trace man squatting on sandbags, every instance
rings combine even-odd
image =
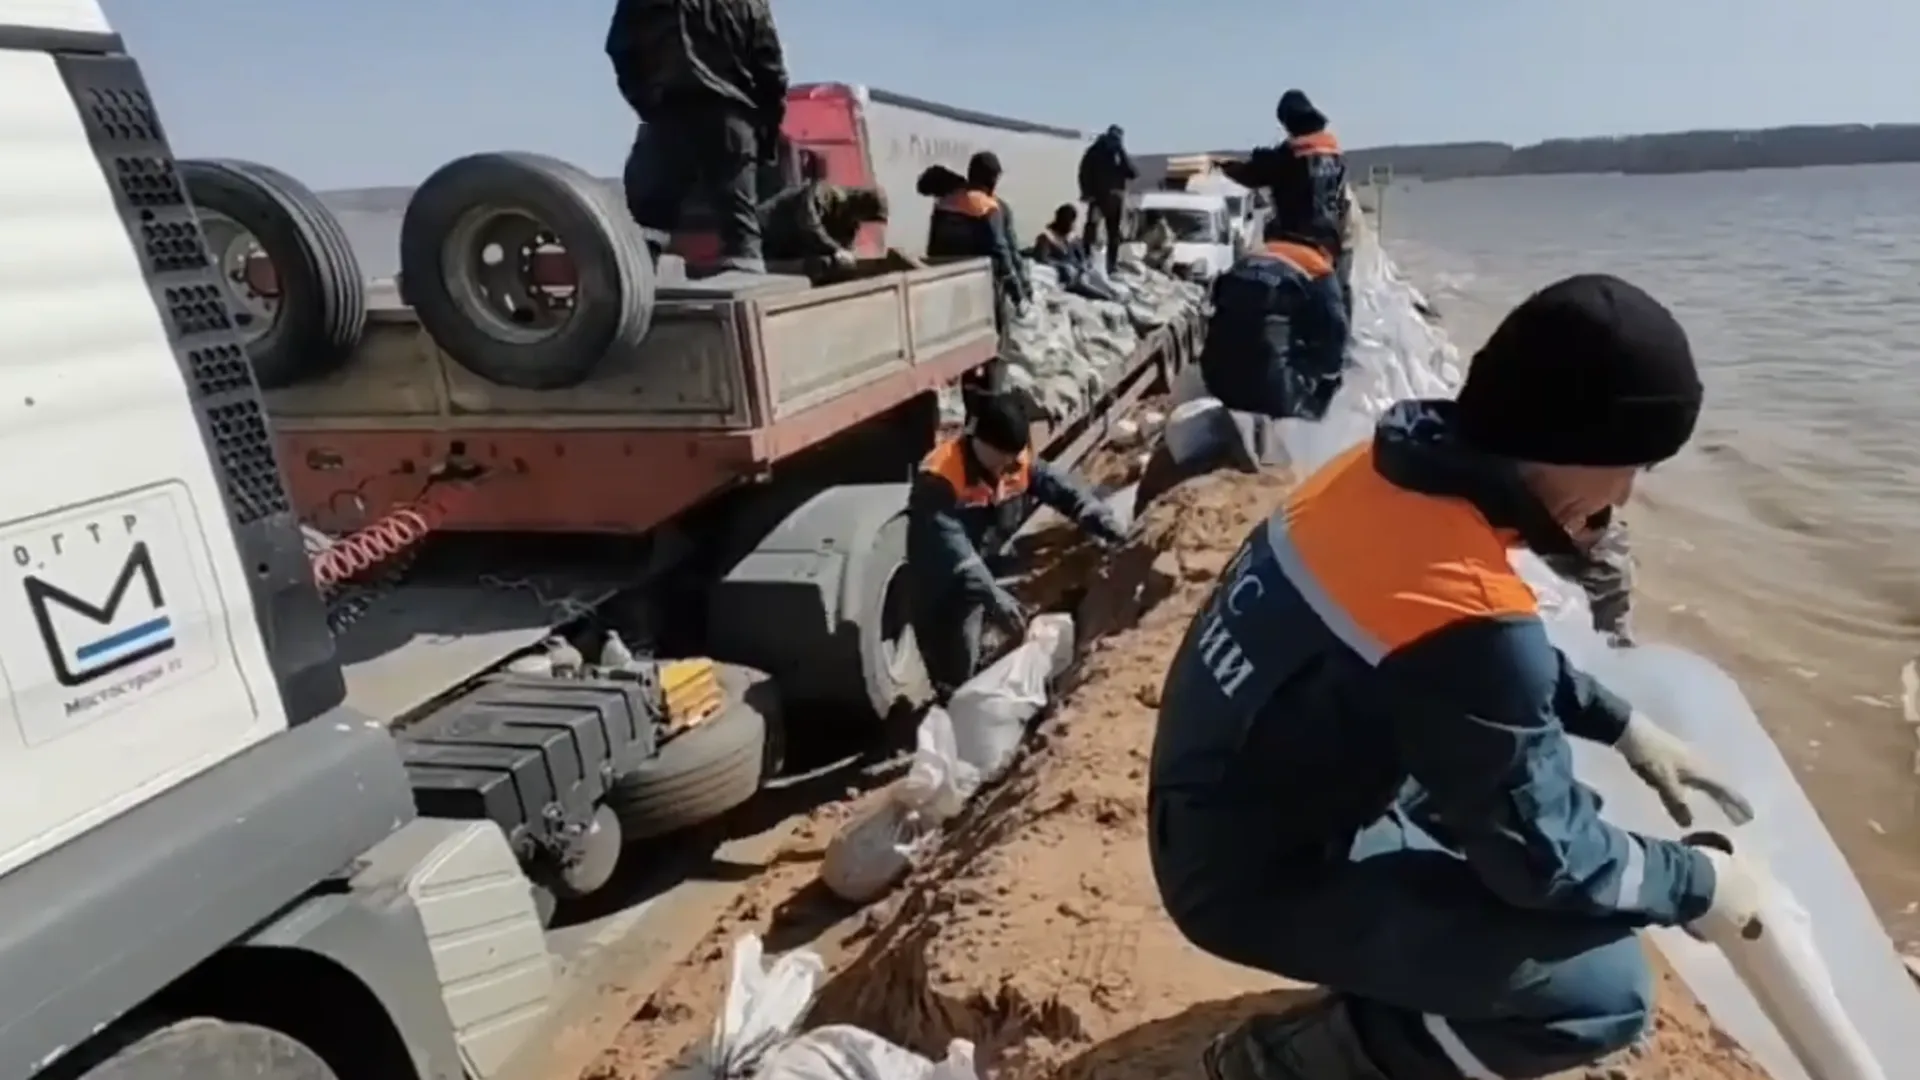
[[[1638,1040],[1654,1013],[1653,980],[1638,932],[1648,926],[1684,926],[1713,944],[1735,943],[1756,921],[1769,889],[1762,872],[1739,855],[1631,832],[1602,819],[1600,798],[1573,775],[1571,738],[1614,747],[1683,827],[1692,823],[1687,788],[1706,794],[1736,823],[1751,819],[1750,807],[1694,750],[1572,665],[1550,642],[1533,593],[1507,560],[1516,543],[1548,556],[1572,556],[1602,510],[1625,503],[1641,470],[1675,455],[1692,436],[1703,395],[1686,334],[1665,307],[1623,280],[1588,274],[1551,285],[1513,310],[1473,360],[1458,400],[1402,400],[1381,417],[1373,438],[1310,474],[1245,542],[1196,616],[1169,669],[1149,772],[1149,848],[1161,899],[1184,936],[1217,957],[1330,991],[1284,1013],[1255,1017],[1216,1039],[1202,1062],[1211,1080],[1520,1080],[1585,1066]]]

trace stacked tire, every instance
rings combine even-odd
[[[268,326],[250,337],[247,347],[259,385],[265,389],[280,389],[316,379],[341,368],[361,342],[367,319],[366,283],[361,268],[341,223],[310,189],[280,171],[258,163],[229,159],[181,161],[180,168],[188,194],[201,216],[204,231],[218,232],[227,221],[249,234],[270,266],[275,301]],[[234,287],[246,287],[242,269],[222,264],[222,276]],[[235,304],[236,321],[246,323],[256,316]],[[231,253],[215,250],[216,259]]]
[[[636,350],[651,328],[655,304],[654,261],[623,201],[609,185],[564,162],[532,153],[484,153],[458,159],[437,170],[420,185],[407,207],[400,234],[401,275],[419,322],[449,356],[476,375],[501,386],[531,390],[564,389],[584,381],[606,355]],[[471,280],[480,253],[468,249],[483,242],[488,218],[534,221],[564,254],[575,285],[567,318],[544,332],[527,332],[491,312]],[[525,257],[509,251],[503,257]]]

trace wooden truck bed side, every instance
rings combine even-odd
[[[437,346],[403,304],[378,308],[358,355],[333,375],[266,395],[296,503],[319,524],[351,527],[361,508],[403,505],[419,498],[425,476],[443,461],[462,457],[489,472],[469,497],[450,502],[442,528],[531,532],[635,532],[656,526],[734,482],[763,474],[771,464],[955,378],[993,356],[996,345],[991,277],[985,260],[966,261],[816,288],[771,282],[726,296],[665,292],[646,343],[629,355],[610,355],[584,383],[563,390],[531,391],[501,387],[477,378]],[[325,512],[352,491],[351,506]],[[582,458],[604,464],[582,469]]]

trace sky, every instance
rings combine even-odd
[[[1272,140],[1274,100],[1291,85],[1308,91],[1348,146],[1485,139],[1524,143],[1550,137],[1786,124],[1920,121],[1920,3],[1903,0],[1159,0],[771,0],[794,80],[860,83],[978,110],[1091,131],[1119,122],[1136,152],[1220,149]],[[470,152],[513,149],[553,154],[604,176],[617,173],[635,122],[616,92],[602,46],[613,0],[103,0],[103,7],[142,65],[178,154],[246,158],[275,166],[320,189],[416,182],[444,162]]]

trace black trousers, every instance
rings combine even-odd
[[[661,106],[642,128],[629,155],[623,178],[629,210],[640,227],[671,235],[679,226],[687,197],[698,194],[715,213],[723,258],[760,259],[763,253],[757,186],[760,138],[756,121],[745,109],[718,102],[701,101]]]
[[[1094,250],[1097,234],[1103,227],[1107,238],[1106,267],[1110,276],[1117,268],[1125,194],[1123,190],[1096,194],[1090,198],[1086,220],[1083,227],[1082,243],[1089,254]]]

